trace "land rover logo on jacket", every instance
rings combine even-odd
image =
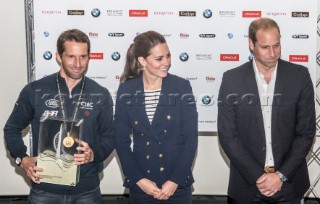
[[[59,106],[59,101],[55,99],[48,99],[50,100],[46,100],[45,104],[47,107],[54,108],[58,108]]]

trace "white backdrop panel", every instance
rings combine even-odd
[[[195,1],[191,0],[166,2],[162,1],[136,0],[109,1],[93,0],[55,0],[34,0],[34,31],[36,79],[57,71],[58,67],[54,57],[56,39],[62,31],[72,28],[78,28],[84,31],[91,37],[93,53],[103,54],[103,59],[91,60],[87,76],[91,77],[110,90],[115,96],[119,81],[119,76],[123,70],[126,51],[136,34],[149,30],[155,30],[163,34],[167,39],[172,55],[172,66],[170,72],[190,80],[197,100],[199,115],[199,131],[216,131],[216,117],[217,113],[216,100],[223,72],[247,61],[249,56],[247,29],[250,22],[257,16],[274,18],[279,24],[281,29],[283,50],[282,59],[289,60],[289,55],[308,56],[308,61],[296,61],[310,68],[314,83],[316,74],[316,60],[317,0],[309,0],[307,4],[301,0],[268,1],[264,0],[245,0],[240,2],[232,0],[221,1],[205,0]],[[232,61],[221,61],[221,55],[234,54],[238,56]],[[119,52],[121,59],[117,61],[112,60],[110,55],[114,52]],[[47,50],[54,56],[49,60],[44,59],[43,55]],[[181,53],[187,53],[189,58],[186,62],[179,59]],[[130,17],[129,13],[133,10],[138,10],[139,17]],[[198,36],[202,34],[213,34],[215,38],[203,38]],[[212,16],[206,19],[203,14],[205,10],[210,10]],[[308,39],[298,39],[291,37],[295,35],[306,35]],[[187,11],[195,16],[179,16],[182,11]],[[91,14],[94,9],[98,9],[100,14],[97,18]],[[308,13],[308,17],[292,17],[294,12],[299,15]],[[110,37],[109,34],[120,33],[124,37]],[[211,98],[211,102],[204,103],[202,99],[207,96]],[[68,15],[70,10],[77,11],[77,15]]]

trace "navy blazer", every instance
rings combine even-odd
[[[218,118],[218,133],[221,146],[230,160],[230,175],[228,191],[229,196],[237,200],[251,202],[258,192],[256,185],[256,180],[264,173],[263,169],[265,164],[266,152],[266,146],[262,112],[256,80],[252,60],[240,66],[224,73],[219,93]],[[282,185],[281,193],[286,199],[291,200],[295,198],[302,197],[310,185],[309,180],[306,162],[306,157],[312,145],[316,130],[315,121],[315,114],[314,91],[312,83],[308,69],[300,65],[294,64],[283,60],[279,60],[275,85],[274,96],[272,103],[272,119],[271,126],[272,148],[276,170],[284,174],[289,180]]]
[[[142,77],[137,77],[120,84],[117,94],[116,108],[115,113],[115,147],[120,160],[125,179],[124,186],[130,188],[134,187],[137,188],[136,184],[140,179],[145,178],[152,180],[160,189],[164,182],[169,180],[176,183],[183,188],[191,185],[194,181],[191,169],[197,147],[198,139],[198,116],[190,82],[174,75],[168,74],[167,77],[163,78],[159,102],[151,125],[147,117],[144,102],[144,89]]]

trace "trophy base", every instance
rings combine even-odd
[[[45,153],[42,153],[38,155],[37,167],[43,168],[44,172],[37,172],[37,174],[44,176],[42,177],[44,178],[40,179],[40,182],[56,184],[61,185],[75,186],[78,183],[79,179],[79,166],[74,163],[76,162],[70,161],[71,162],[62,161],[61,159],[57,159],[51,156],[48,156],[48,153],[44,154]]]

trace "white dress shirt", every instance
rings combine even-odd
[[[265,135],[266,143],[266,155],[265,166],[274,166],[274,161],[272,149],[271,123],[272,121],[272,105],[274,93],[275,84],[277,73],[277,65],[279,64],[276,64],[275,68],[272,73],[271,79],[270,80],[268,84],[264,79],[264,75],[260,72],[256,66],[255,60],[254,58],[253,63],[254,70],[260,98],[261,107],[263,118]]]

